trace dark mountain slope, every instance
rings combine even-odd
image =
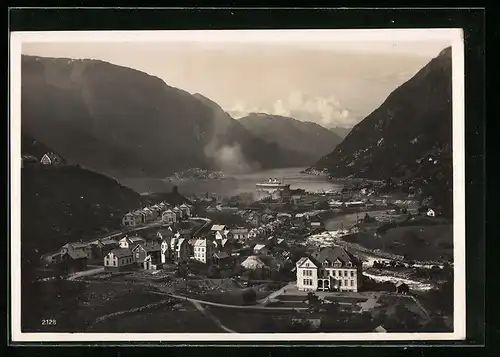
[[[452,133],[452,93],[451,48],[447,48],[431,61],[412,78],[391,93],[384,103],[361,122],[355,126],[342,143],[338,145],[334,151],[320,159],[316,166],[317,170],[326,168],[334,177],[354,176],[375,179],[400,178],[413,181],[427,191],[432,192],[432,197],[445,195],[437,201],[451,209],[452,168],[451,159]]]
[[[267,168],[291,165],[286,159],[287,154],[276,152],[276,156],[270,155],[267,146],[261,145],[257,151],[255,147],[263,143],[246,131],[233,129],[235,120],[230,117],[223,119],[228,122],[220,126],[221,118],[215,117],[213,108],[187,92],[168,86],[158,78],[139,71],[96,60],[75,60],[22,56],[22,125],[25,132],[44,142],[69,160],[90,168],[116,177],[147,176],[165,177],[176,171],[181,171],[193,167],[225,169],[224,162],[234,160],[233,151],[223,145],[224,141],[218,139],[223,136],[226,142],[238,142],[243,154],[238,160]],[[225,126],[234,133],[221,130]]]
[[[142,207],[146,202],[139,194],[111,179],[100,174],[74,166],[52,167],[40,167],[23,168],[21,174],[21,239],[23,258],[34,263],[39,259],[41,254],[58,248],[69,241],[78,241],[82,239],[90,239],[96,234],[120,227],[121,218],[128,210]],[[48,147],[27,135],[23,135],[22,155],[33,155],[39,157],[41,152],[52,151]]]
[[[315,123],[300,121],[292,118],[261,113],[253,113],[243,118],[239,119],[239,123],[243,124],[249,131],[269,142],[273,142],[286,149],[296,151],[308,155],[311,161],[320,156],[332,151],[342,140],[340,137],[331,131]]]

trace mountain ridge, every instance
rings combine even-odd
[[[276,143],[281,147],[290,150],[294,150],[308,154],[312,163],[319,156],[324,154],[334,149],[342,139],[337,135],[331,131],[314,122],[302,121],[289,117],[264,113],[248,113],[250,114],[237,120],[250,131],[267,141]]]
[[[451,156],[452,134],[452,97],[451,48],[446,48],[421,69],[409,80],[394,90],[380,106],[354,127],[342,142],[329,154],[322,157],[313,167],[320,170],[326,169],[333,177],[346,177],[353,176],[370,179],[387,179],[397,178],[411,181],[433,192],[432,196],[449,210],[451,209],[452,169]],[[439,190],[431,188],[439,187]]]

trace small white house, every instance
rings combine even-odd
[[[118,271],[124,270],[128,270],[132,268],[136,265],[132,251],[128,249],[124,248],[117,248],[108,253],[104,258],[104,266],[105,270]]]
[[[191,217],[192,213],[192,209],[190,205],[188,205],[185,203],[184,203],[178,207],[181,209],[184,217]]]
[[[176,223],[177,219],[177,217],[176,213],[169,209],[168,209],[162,213],[162,221],[167,224],[172,224]]]
[[[176,219],[177,221],[181,220],[184,216],[184,213],[179,207],[175,206],[172,210],[176,215]]]
[[[428,217],[435,217],[436,213],[435,215],[435,211],[429,208],[426,214]]]
[[[126,227],[133,227],[141,225],[142,221],[140,216],[135,214],[135,213],[130,212],[126,214],[125,214],[122,220],[122,225]]]

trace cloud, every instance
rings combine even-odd
[[[349,109],[345,108],[335,96],[323,97],[312,97],[298,91],[294,91],[289,94],[288,98],[282,99],[278,99],[272,106],[265,108],[247,107],[244,103],[239,102],[232,108],[228,111],[233,117],[238,118],[245,116],[252,112],[262,112],[275,115],[288,116],[303,121],[312,121],[326,127],[351,127],[358,123],[358,119],[353,116]]]

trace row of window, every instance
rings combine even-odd
[[[339,280],[338,283],[339,287],[342,286],[352,286],[350,287],[354,286],[354,280],[344,280],[342,285],[342,280]]]
[[[338,286],[349,286],[353,287],[354,285],[354,280],[339,280],[338,282]],[[306,286],[312,286],[313,284],[313,280],[311,279],[303,279],[303,285]]]
[[[343,277],[341,276],[348,277],[349,275],[350,272],[350,277],[354,277],[355,273],[352,269],[351,271],[346,270],[342,271],[342,270],[337,271],[335,270],[330,270],[330,275],[334,277],[338,276],[339,277]],[[303,276],[312,276],[312,270],[303,270]],[[328,275],[328,271],[325,271],[323,275],[323,276],[327,276]]]
[[[112,261],[112,264],[110,264],[110,262],[109,258],[106,257],[105,260],[105,265],[110,266],[117,266],[117,261],[116,259]],[[131,258],[124,258],[122,261],[123,264],[129,264],[133,262],[133,259]]]

